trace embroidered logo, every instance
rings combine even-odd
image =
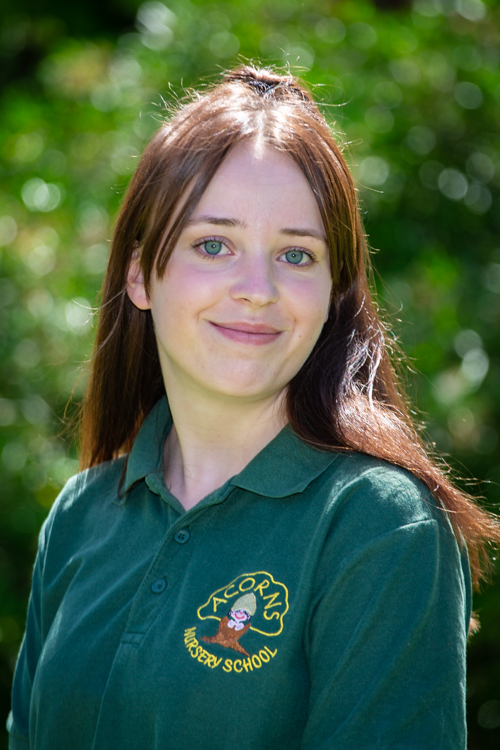
[[[272,575],[264,571],[240,575],[225,586],[213,592],[205,603],[198,608],[197,615],[200,621],[218,620],[218,628],[213,622],[213,628],[201,627],[206,633],[200,636],[200,640],[215,647],[214,652],[208,651],[200,644],[196,636],[196,627],[188,628],[184,634],[184,642],[192,657],[212,668],[218,667],[222,662],[224,656],[219,656],[221,647],[242,654],[246,659],[225,659],[222,669],[227,672],[247,672],[259,668],[276,656],[277,650],[265,645],[256,652],[250,654],[250,645],[240,642],[248,631],[253,631],[261,636],[272,637],[277,636],[283,631],[283,619],[288,610],[288,591],[285,585],[274,580]]]

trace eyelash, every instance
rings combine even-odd
[[[224,239],[220,237],[214,236],[210,236],[198,241],[191,246],[198,251],[203,258],[210,260],[214,260],[221,256],[216,255],[212,255],[208,253],[202,251],[202,247],[205,243],[213,241],[215,242],[219,242],[227,248],[230,249]]]
[[[202,257],[211,261],[215,260],[221,256],[217,255],[213,255],[203,252],[202,247],[205,243],[213,241],[219,242],[229,249],[227,243],[223,238],[215,236],[210,236],[198,241],[191,246],[198,251]],[[311,250],[307,250],[299,247],[292,247],[280,254],[283,255],[291,251],[296,251],[301,252],[310,258],[311,263],[297,264],[288,263],[287,265],[295,266],[301,268],[308,267],[317,261],[317,257]]]
[[[290,263],[286,265],[294,265],[297,267],[308,267],[317,261],[317,257],[311,250],[307,250],[302,248],[293,247],[286,250],[282,255],[287,253],[291,251],[296,251],[300,252],[309,257],[311,263],[299,264],[292,264]]]

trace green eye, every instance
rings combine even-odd
[[[212,255],[216,255],[220,253],[223,247],[222,241],[214,240],[208,240],[203,243],[202,246],[206,253]]]
[[[299,264],[303,260],[305,253],[299,250],[291,250],[285,253],[285,257],[288,263],[295,264]]]

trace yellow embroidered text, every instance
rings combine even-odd
[[[272,650],[266,647],[250,657],[245,659],[226,659],[222,668],[224,672],[230,672],[234,670],[237,673],[253,671],[255,669],[260,669],[264,664],[269,662],[277,653],[277,649]]]
[[[248,673],[259,669],[263,666],[268,663],[276,656],[278,649],[271,649],[267,646],[247,658],[237,659],[224,659],[211,654],[202,647],[196,637],[196,627],[192,627],[185,630],[184,635],[184,642],[190,655],[199,662],[213,669],[217,668],[222,665],[222,669],[227,673],[233,672],[238,673]]]
[[[195,636],[196,628],[193,627],[186,630],[184,634],[184,642],[191,656],[201,663],[213,669],[219,666],[222,660],[222,656],[218,658],[205,650],[199,643]]]

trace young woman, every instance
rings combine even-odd
[[[500,536],[495,522],[455,488],[424,451],[396,387],[383,328],[374,309],[367,283],[368,255],[353,182],[338,145],[306,88],[294,77],[244,66],[228,74],[223,82],[186,103],[154,136],[134,175],[117,224],[105,284],[92,371],[83,410],[83,472],[68,482],[42,529],[25,636],[16,669],[9,729],[12,750],[160,750],[293,748],[359,750],[363,748],[465,749],[465,648],[471,610],[471,579],[479,581],[484,544]]]

